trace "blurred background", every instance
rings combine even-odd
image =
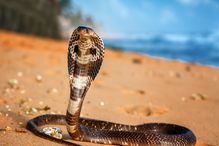
[[[157,0],[138,0],[134,1],[130,0],[110,0],[106,1],[100,0],[29,0],[0,0],[0,30],[6,30],[13,31],[58,39],[68,39],[74,29],[79,25],[85,25],[91,27],[97,31],[104,40],[106,47],[112,47],[126,51],[142,53],[143,54],[161,58],[185,61],[191,63],[197,63],[210,66],[219,67],[219,0],[167,0],[163,1]]]

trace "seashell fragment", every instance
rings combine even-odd
[[[55,127],[45,127],[47,128],[43,128],[43,132],[48,135],[54,137],[58,139],[62,139],[62,132],[61,128]]]

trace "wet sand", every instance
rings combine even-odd
[[[99,74],[89,90],[85,99],[82,111],[82,116],[90,118],[98,119],[127,124],[138,124],[152,122],[158,122],[173,123],[185,126],[193,130],[198,139],[197,146],[219,145],[219,124],[219,97],[218,93],[219,89],[219,69],[193,64],[187,64],[176,61],[171,61],[156,59],[138,54],[116,51],[107,48],[104,61]],[[17,34],[0,30],[0,136],[0,145],[3,146],[17,145],[22,146],[27,146],[31,145],[36,146],[42,145],[46,146],[55,145],[61,145],[38,137],[25,129],[26,122],[30,119],[38,115],[48,113],[57,114],[65,114],[69,95],[69,88],[67,70],[67,54],[68,42]],[[83,145],[97,145],[88,143],[79,143]]]

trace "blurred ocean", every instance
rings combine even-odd
[[[123,51],[136,52],[144,54],[155,57],[163,58],[167,59],[178,60],[191,63],[196,63],[210,66],[219,67],[219,33],[206,33],[204,34],[196,34],[178,35],[174,34],[158,35],[151,35],[138,37],[117,39],[104,39],[105,46],[110,47],[117,48],[123,50]]]

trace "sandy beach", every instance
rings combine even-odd
[[[83,117],[98,119],[127,124],[138,124],[152,122],[156,122],[173,123],[185,126],[193,130],[198,140],[196,146],[219,146],[219,125],[218,127],[219,119],[219,69],[193,64],[186,64],[181,62],[156,59],[138,54],[134,53],[128,53],[106,48],[105,58],[99,74],[89,90],[84,102],[82,112]],[[67,54],[68,42],[13,33],[4,31],[0,31],[0,129],[0,146],[10,146],[14,145],[21,146],[38,146],[42,145],[47,146],[55,146],[62,145],[37,137],[25,129],[26,123],[30,119],[38,115],[47,113],[56,114],[65,114],[69,96],[69,87],[67,69]],[[82,145],[98,145],[88,143],[76,142]],[[63,127],[64,132],[66,127]]]

